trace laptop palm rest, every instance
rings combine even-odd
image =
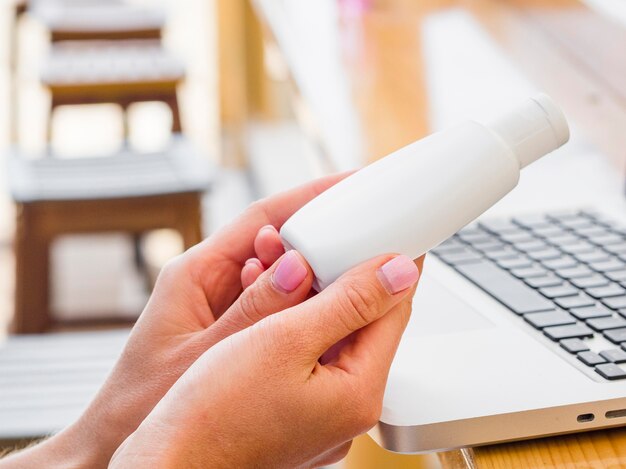
[[[405,333],[405,338],[427,336],[495,327],[493,323],[474,309],[453,292],[433,277],[428,275],[427,269],[414,296],[412,317]]]

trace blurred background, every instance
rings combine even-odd
[[[51,369],[31,366],[37,357],[13,369],[0,411],[8,425],[0,438],[11,441],[37,437],[59,428],[77,415],[101,381],[124,341],[125,330],[140,314],[162,264],[216,230],[254,200],[330,172],[360,167],[410,142],[467,117],[486,119],[537,90],[545,90],[561,103],[573,123],[573,144],[529,169],[526,184],[538,186],[537,201],[523,201],[530,208],[560,205],[563,191],[571,191],[567,201],[587,206],[605,192],[622,193],[626,142],[625,3],[613,0],[168,0],[3,0],[0,12],[0,151],[3,157],[0,184],[0,334],[40,334],[42,350],[61,350],[53,367],[62,362],[68,379],[33,394],[32,377]],[[96,342],[103,350],[98,372],[85,379],[84,368],[72,369],[71,360]],[[121,329],[111,336],[54,335],[48,333]],[[354,467],[383,467],[370,451],[367,462],[352,453]],[[411,459],[412,467],[438,467],[435,458]],[[548,174],[562,179],[558,189],[544,184]],[[11,336],[5,344],[20,346],[19,337]],[[80,391],[68,392],[73,380],[80,382]],[[27,412],[39,408],[37,419]]]

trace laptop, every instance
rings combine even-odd
[[[422,278],[414,301],[412,317],[391,369],[380,422],[371,434],[380,445],[395,452],[412,453],[435,451],[615,426],[626,424],[626,224],[595,210],[571,210],[528,214],[484,220],[468,226],[433,250],[427,257]]]
[[[428,254],[413,305],[413,313],[391,369],[379,424],[369,433],[383,448],[402,453],[422,453],[626,425],[626,204],[622,195],[621,175],[606,176],[599,168],[597,155],[584,158],[568,145],[551,161],[541,166],[509,196],[518,203],[508,205],[505,198],[497,216],[488,215],[460,231]],[[572,208],[572,203],[590,199],[593,208]]]

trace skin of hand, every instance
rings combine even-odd
[[[38,445],[0,460],[0,468],[31,467],[95,468],[106,467],[114,451],[138,426],[187,368],[206,351],[225,338],[252,325],[263,317],[302,302],[309,295],[310,279],[290,292],[277,290],[270,281],[264,288],[242,290],[241,278],[247,269],[246,261],[257,256],[270,261],[263,270],[281,255],[275,243],[278,238],[273,237],[269,244],[265,244],[265,235],[258,230],[267,225],[279,228],[301,206],[349,174],[345,173],[324,178],[253,204],[231,224],[167,264],[159,275],[153,294],[132,331],[125,349],[109,377],[95,398],[78,421],[60,433]],[[226,359],[229,364],[239,358],[232,355]]]
[[[371,260],[351,270],[322,292],[299,304],[263,318],[252,326],[228,337],[203,354],[183,375],[140,426],[117,451],[111,462],[111,468],[148,467],[152,465],[162,468],[191,467],[265,467],[278,468],[311,467],[333,463],[345,456],[354,437],[366,431],[376,423],[381,413],[383,394],[391,362],[410,315],[412,299],[420,271],[413,261],[405,256],[386,255]],[[249,291],[258,291],[257,299],[268,298],[264,292],[273,283],[291,288],[310,287],[313,274],[300,254],[290,250],[266,271],[254,260],[241,272]],[[262,248],[260,256],[278,254]]]

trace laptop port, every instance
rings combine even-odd
[[[626,417],[626,409],[621,409],[617,410],[608,411],[605,413],[605,417],[610,419],[615,418],[619,418]]]
[[[580,423],[585,423],[590,422],[594,420],[595,416],[593,413],[589,413],[585,414],[582,414],[577,417],[577,421]]]

